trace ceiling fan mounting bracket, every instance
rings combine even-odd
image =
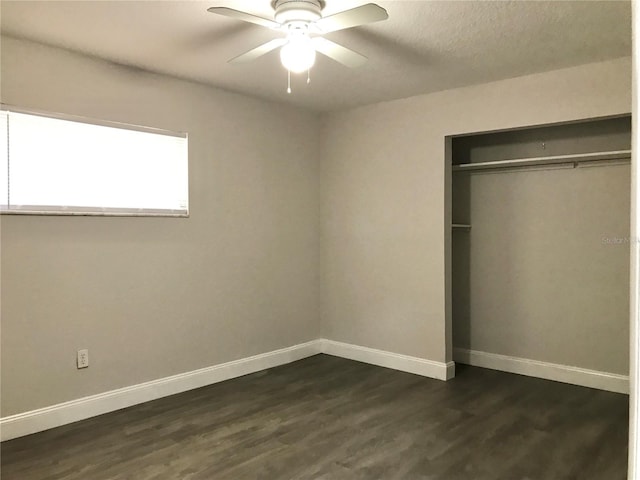
[[[309,23],[314,22],[322,18],[322,10],[325,5],[324,0],[274,0],[272,3],[275,13],[274,18],[276,22],[285,25],[292,22],[304,22]]]

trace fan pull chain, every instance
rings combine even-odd
[[[310,68],[308,71],[307,85],[309,85],[311,80],[310,79]]]
[[[292,90],[291,89],[291,73],[289,69],[288,72],[288,84],[287,93],[290,94],[291,94]]]

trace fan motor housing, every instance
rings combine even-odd
[[[272,3],[275,13],[274,17],[275,21],[284,25],[293,22],[314,22],[322,18],[322,10],[325,5],[324,0],[274,0]]]

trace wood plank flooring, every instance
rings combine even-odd
[[[166,398],[1,444],[2,480],[209,480],[350,479],[465,480],[622,480],[626,478],[628,419],[628,396],[461,365],[455,380],[444,382],[320,354],[292,364]]]

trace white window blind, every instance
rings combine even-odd
[[[144,130],[134,127],[86,122],[3,110],[0,122],[1,179],[0,210],[5,213],[130,214],[137,215],[188,215],[188,141],[186,135]]]

